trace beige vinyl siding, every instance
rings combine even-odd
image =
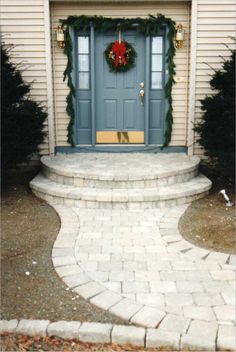
[[[180,82],[176,83],[173,90],[173,99],[174,121],[171,145],[176,146],[185,146],[186,142],[188,107],[188,75],[189,69],[188,65],[189,37],[189,25],[190,21],[189,14],[189,2],[168,2],[162,1],[152,2],[144,1],[136,6],[132,3],[125,3],[121,4],[117,3],[99,3],[95,4],[72,2],[56,2],[51,3],[51,7],[53,43],[53,69],[54,91],[55,105],[56,127],[56,146],[67,146],[67,127],[69,120],[65,111],[66,105],[66,97],[68,92],[66,82],[63,82],[63,72],[66,66],[67,61],[63,51],[58,48],[55,39],[55,31],[58,25],[60,19],[64,19],[71,15],[101,15],[111,17],[145,17],[151,14],[161,13],[171,18],[178,23],[182,23],[186,31],[185,48],[177,50],[175,59],[176,67],[176,75],[180,78]]]
[[[201,121],[202,114],[200,100],[206,96],[212,94],[209,83],[210,78],[214,71],[222,67],[222,59],[220,56],[227,58],[230,54],[230,52],[225,45],[233,48],[233,40],[229,37],[236,37],[236,4],[235,0],[198,0],[197,21],[197,46],[196,69],[196,87],[195,110],[195,122]],[[195,135],[194,153],[201,156],[203,155],[203,151],[196,141],[197,141],[197,136]]]
[[[15,63],[19,63],[23,71],[22,73],[24,80],[32,84],[31,95],[33,99],[46,105],[47,103],[47,86],[46,70],[44,22],[44,0],[0,0],[1,31],[3,40],[6,44],[13,44],[13,48],[11,52],[12,59]],[[46,137],[44,142],[40,147],[40,154],[48,154],[48,137]],[[47,121],[45,124],[45,129],[47,132]]]

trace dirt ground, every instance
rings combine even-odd
[[[236,253],[236,245],[235,226],[236,222],[235,211],[235,207],[227,207],[221,195],[214,192],[200,200],[193,202],[181,218],[179,224],[179,230],[183,237],[190,242],[195,244],[200,247],[230,254]]]
[[[184,238],[200,247],[230,254],[236,253],[236,232],[235,193],[235,188],[234,179],[232,179],[222,176],[219,170],[202,165],[201,171],[213,182],[212,188],[207,196],[192,203],[188,208],[181,218],[179,224],[179,228],[180,232]],[[231,207],[227,207],[225,198],[218,192],[224,188],[231,201],[235,204]]]

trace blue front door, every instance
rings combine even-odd
[[[145,114],[144,103],[141,99],[140,94],[141,86],[145,85],[145,37],[136,35],[132,33],[123,33],[123,39],[131,44],[135,48],[137,55],[135,67],[126,72],[122,72],[116,73],[110,72],[108,64],[104,59],[104,52],[108,45],[118,39],[117,35],[99,35],[96,37],[95,48],[96,56],[95,60],[96,74],[96,143],[144,143],[144,138]]]
[[[131,31],[122,33],[122,39],[128,42],[135,48],[137,55],[135,62],[135,67],[126,72],[111,73],[104,56],[104,52],[109,44],[118,39],[118,34],[103,34],[95,33],[92,39],[89,35],[77,35],[77,54],[76,117],[76,144],[94,144],[129,144],[162,145],[164,138],[164,125],[166,106],[164,91],[164,87],[166,80],[166,71],[165,54],[167,50],[165,43],[165,33],[163,29],[158,36],[147,38],[135,31]],[[142,89],[145,94],[143,98],[139,93]]]

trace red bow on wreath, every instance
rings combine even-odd
[[[118,40],[120,41],[116,41],[109,44],[104,52],[105,56],[105,58],[109,66],[111,72],[125,72],[129,70],[133,67],[135,66],[135,59],[137,55],[135,50],[129,42]]]
[[[127,49],[126,45],[122,42],[116,41],[113,45],[111,50],[115,55],[115,64],[116,68],[117,66],[122,64],[125,65],[127,64],[127,61],[125,57],[125,52],[126,54]]]

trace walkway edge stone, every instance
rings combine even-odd
[[[161,348],[165,347],[166,350],[175,350],[173,351],[179,350],[180,342],[180,334],[176,332],[170,332],[156,329],[148,328],[147,331],[146,343],[146,347],[157,347]]]
[[[74,339],[78,337],[78,332],[81,325],[81,323],[77,321],[56,321],[58,322],[54,322],[50,323],[47,329],[47,335],[50,336],[54,336],[59,337],[65,339]]]
[[[182,348],[189,350],[202,351],[206,350],[209,351],[226,351],[235,351],[234,339],[232,335],[234,328],[233,326],[221,325],[221,329],[220,334],[217,340],[217,346],[215,342],[207,343],[205,339],[202,340],[199,336],[185,334],[182,336],[178,333],[172,333],[157,329],[118,325],[105,323],[87,322],[82,323],[78,321],[63,321],[51,322],[47,320],[33,320],[23,319],[21,320],[14,319],[10,320],[0,320],[0,333],[15,333],[19,335],[23,334],[30,336],[53,336],[65,339],[75,339],[82,342],[93,343],[112,343],[120,345],[124,345],[129,344],[134,346],[158,348],[176,351]]]
[[[119,345],[126,344],[137,346],[145,347],[146,328],[130,326],[115,325],[113,328],[112,333],[112,343],[115,343]]]
[[[113,326],[112,324],[106,323],[92,323],[86,322],[84,323],[83,323],[79,330],[79,332],[78,337],[81,342],[100,343],[111,343],[111,333]]]
[[[18,334],[33,336],[37,335],[38,336],[44,337],[47,336],[47,329],[50,322],[49,320],[31,320],[24,319],[20,320],[18,325],[15,331]]]
[[[10,320],[1,320],[0,323],[0,333],[10,333],[15,332],[18,325],[18,320],[14,319]]]

